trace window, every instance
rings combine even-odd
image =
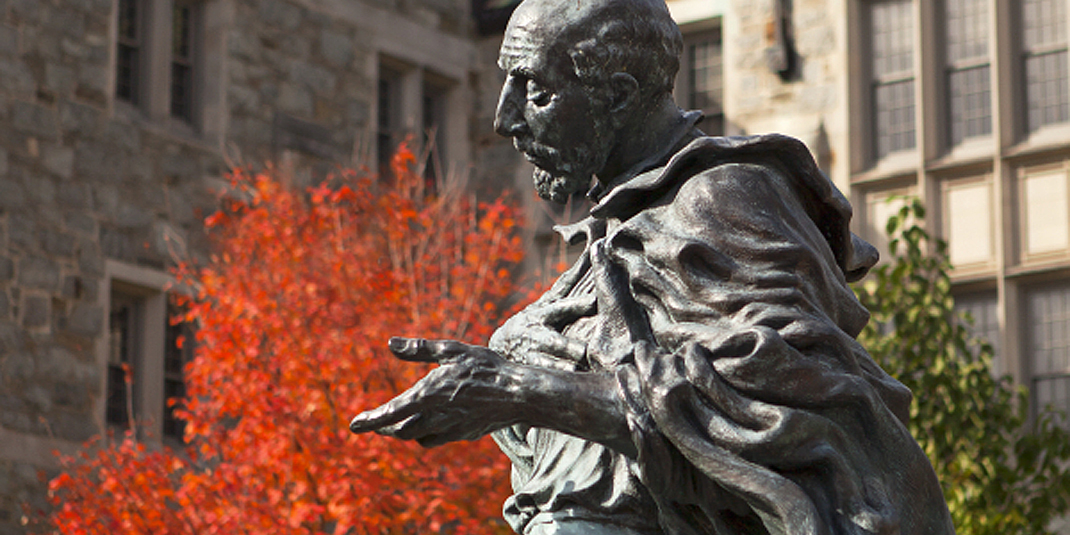
[[[969,138],[989,135],[992,131],[991,86],[988,50],[989,45],[988,0],[946,0],[947,87],[950,115],[949,123],[951,144],[956,145]]]
[[[186,393],[185,388],[184,367],[193,357],[193,332],[191,324],[184,322],[173,323],[169,321],[166,331],[166,341],[164,355],[164,403],[163,412],[162,431],[164,439],[183,440],[185,422],[174,414],[178,407],[170,401],[184,398]],[[175,307],[170,307],[168,316],[173,319],[181,311]]]
[[[1031,389],[1034,409],[1051,404],[1062,410],[1070,410],[1070,284],[1063,282],[1058,284],[1035,288],[1027,294],[1029,359],[1031,370]]]
[[[144,24],[140,2],[136,0],[120,0],[118,10],[117,52],[116,63],[116,97],[136,105],[140,103],[140,81],[142,76],[141,57],[142,47],[141,36]]]
[[[943,218],[944,236],[948,243],[950,257],[952,264],[958,268],[965,266],[990,263],[994,258],[991,183],[985,178],[980,180],[972,179],[943,181]]]
[[[168,0],[119,0],[117,14],[116,69],[115,98],[132,105],[151,119],[164,120],[170,117],[181,123],[200,128],[202,123],[198,110],[200,95],[198,81],[206,75],[202,71],[204,14],[207,3],[214,1]],[[167,29],[153,32],[148,29]]]
[[[398,143],[402,140],[400,133],[401,109],[401,73],[381,65],[379,74],[378,87],[377,114],[377,160],[381,173],[389,170],[390,162]]]
[[[700,126],[705,133],[713,135],[721,135],[725,133],[723,102],[723,55],[720,29],[686,36],[683,62],[684,104],[685,108],[701,110],[706,117]]]
[[[141,318],[141,300],[132,296],[112,291],[109,315],[109,347],[107,372],[106,417],[106,424],[126,430],[131,427],[131,416],[135,421],[138,417],[134,405],[134,375],[140,365],[137,361],[137,356],[141,354],[142,343],[140,339],[142,333],[139,325]]]
[[[910,0],[888,0],[871,3],[870,16],[873,88],[872,93],[874,116],[873,126],[876,155],[878,159],[896,152],[913,149],[915,145],[915,108],[913,63],[914,59],[912,6]]]
[[[170,112],[172,116],[187,122],[193,123],[194,77],[194,52],[193,48],[195,27],[194,22],[194,6],[189,4],[176,1],[173,6],[172,21]]]
[[[1024,230],[1023,247],[1026,256],[1065,251],[1070,243],[1070,205],[1068,198],[1067,170],[1061,168],[1026,173],[1022,181],[1021,194],[1022,229]]]
[[[972,324],[966,325],[972,336],[990,344],[993,350],[992,374],[998,377],[1008,372],[999,357],[999,347],[1001,340],[998,312],[999,308],[997,295],[996,291],[984,291],[964,294],[955,296],[955,310],[967,313],[973,320]]]
[[[1068,83],[1067,22],[1066,0],[1021,0],[1022,16],[1022,43],[1025,80],[1025,96],[1027,112],[1027,128],[1031,133],[1047,125],[1070,121],[1070,87]]]
[[[380,57],[377,104],[376,141],[377,160],[381,173],[389,172],[389,163],[399,143],[408,138],[412,140],[411,149],[418,154],[427,156],[421,163],[425,166],[425,176],[428,180],[428,186],[433,188],[436,181],[444,178],[448,158],[447,149],[453,150],[455,145],[462,144],[464,123],[450,124],[450,109],[456,109],[455,81],[430,70],[392,58]]]
[[[183,422],[175,417],[173,407],[168,407],[167,399],[185,396],[183,366],[192,353],[192,344],[186,342],[181,349],[176,344],[179,335],[189,340],[191,328],[188,324],[169,325],[168,295],[164,290],[171,278],[159,271],[108,259],[105,267],[109,290],[100,297],[108,312],[107,336],[101,345],[102,359],[106,366],[106,379],[102,418],[109,428],[123,431],[135,427],[149,432],[144,436],[155,438],[181,438],[184,428]]]
[[[436,181],[444,177],[442,166],[444,161],[442,156],[447,152],[445,131],[446,111],[447,104],[445,96],[449,90],[445,82],[440,82],[425,76],[422,91],[422,124],[424,149],[426,153],[425,170],[425,176],[430,187],[434,188]]]
[[[865,223],[864,238],[879,250],[882,263],[890,259],[889,240],[886,230],[887,223],[891,216],[895,215],[905,206],[906,202],[904,197],[912,194],[912,189],[900,189],[896,190],[871,192],[865,195]]]

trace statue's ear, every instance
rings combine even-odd
[[[623,123],[623,118],[633,111],[634,107],[638,104],[639,92],[638,81],[628,73],[618,72],[611,75],[610,79],[611,99],[609,111],[614,122]]]

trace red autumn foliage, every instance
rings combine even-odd
[[[187,421],[184,449],[146,447],[130,438],[110,444],[91,444],[79,457],[66,459],[67,472],[49,482],[53,512],[46,520],[49,529],[70,534],[321,534],[489,533],[505,531],[499,513],[507,488],[508,463],[489,439],[426,450],[410,442],[348,433],[348,420],[362,410],[380,404],[422,376],[428,368],[394,360],[385,347],[391,335],[421,335],[484,343],[505,312],[500,306],[518,291],[512,272],[523,256],[513,209],[502,201],[474,206],[458,191],[426,196],[423,179],[411,170],[416,158],[403,146],[393,162],[395,180],[390,186],[351,170],[303,193],[283,187],[271,172],[251,174],[236,170],[230,177],[231,192],[222,210],[206,220],[216,249],[207,266],[180,266],[178,280],[196,291],[184,300],[185,318],[197,324],[195,359],[186,366],[187,396],[181,413]]]

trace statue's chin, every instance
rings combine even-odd
[[[590,183],[590,178],[584,179],[586,180],[571,176],[556,176],[540,168],[536,168],[533,174],[534,185],[537,193],[541,198],[561,204],[565,204],[572,195],[587,188]]]

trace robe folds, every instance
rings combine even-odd
[[[659,164],[612,183],[598,197],[590,218],[560,230],[571,242],[587,241],[579,261],[540,299],[505,324],[492,338],[490,346],[515,362],[585,372],[614,374],[638,457],[630,457],[574,437],[516,426],[494,434],[513,462],[514,497],[506,504],[506,518],[520,533],[541,518],[580,519],[650,533],[673,535],[789,534],[794,535],[941,535],[954,533],[938,481],[927,459],[905,427],[912,393],[885,373],[855,339],[869,317],[846,283],[861,278],[877,260],[876,250],[849,231],[850,205],[815,165],[804,145],[787,136],[697,137]],[[540,345],[540,332],[564,333],[574,351],[556,351]]]

